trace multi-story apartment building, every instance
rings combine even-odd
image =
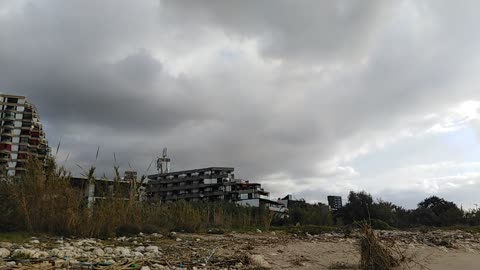
[[[329,196],[327,197],[329,208],[330,206],[331,210],[336,211],[342,208],[343,207],[342,202],[342,197],[340,196]]]
[[[186,201],[194,201],[207,200],[211,201],[222,200],[231,200],[235,198],[231,188],[234,184],[234,169],[226,167],[209,167],[209,168],[181,171],[162,173],[148,176],[149,180],[147,187],[147,195],[150,199],[163,202],[170,202],[182,199]]]
[[[172,202],[178,200],[182,200],[195,202],[200,201],[221,201],[234,202],[240,205],[257,207],[264,206],[275,212],[286,212],[286,208],[280,203],[269,199],[269,193],[264,190],[259,183],[252,183],[246,180],[235,179],[234,168],[226,167],[208,167],[208,168],[162,173],[148,176],[149,180],[146,186],[146,199],[155,202]]]
[[[25,163],[29,157],[37,158],[44,162],[50,151],[37,111],[34,105],[28,102],[25,96],[21,96],[5,94],[0,94],[0,168],[7,170],[8,174],[12,176],[22,174],[25,170]]]

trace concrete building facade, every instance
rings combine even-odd
[[[50,151],[42,125],[35,106],[27,101],[25,96],[12,95],[0,93],[0,167],[8,172],[9,175],[13,176],[22,174],[25,170],[25,163],[29,157],[36,158],[44,162]]]
[[[342,197],[340,196],[328,196],[327,198],[329,207],[334,211],[341,209],[343,206],[342,201]]]
[[[226,167],[209,167],[207,168],[156,174],[148,176],[149,181],[146,186],[146,197],[149,201],[166,203],[178,200],[182,200],[194,202],[205,201],[219,201],[234,202],[240,205],[246,206],[259,207],[264,206],[275,212],[286,212],[286,208],[280,203],[269,199],[269,193],[264,190],[259,183],[252,183],[247,180],[235,179],[234,168]]]

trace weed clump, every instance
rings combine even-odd
[[[368,270],[387,270],[391,269],[400,265],[400,260],[395,257],[393,252],[390,248],[383,245],[380,241],[375,234],[373,229],[369,224],[365,224],[362,229],[362,233],[360,243],[361,258],[360,265],[361,269]]]

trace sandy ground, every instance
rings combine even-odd
[[[67,262],[62,255],[57,255],[59,250],[71,252],[68,269],[77,269],[72,260],[91,262],[104,262],[109,260],[115,263],[121,263],[125,260],[149,267],[148,269],[176,269],[181,261],[185,269],[263,269],[251,261],[251,256],[258,256],[272,269],[357,269],[360,258],[358,240],[360,235],[326,234],[314,235],[304,234],[294,235],[281,232],[271,233],[233,233],[222,234],[183,234],[125,237],[104,240],[94,239],[62,239],[50,238],[28,239],[22,243],[0,243],[0,249],[6,247],[12,254],[0,259],[0,269],[16,269],[20,264],[26,269],[38,269],[39,263],[49,264],[54,260],[55,266],[47,269],[67,269],[63,266]],[[425,233],[415,232],[386,231],[377,233],[385,245],[395,245],[395,249],[413,260],[397,269],[437,269],[441,270],[460,269],[480,269],[480,234],[472,234],[458,231],[454,232],[437,231]],[[18,249],[28,249],[40,256],[37,263],[30,260],[12,263],[13,256]],[[133,252],[140,247],[153,245],[159,249],[158,253],[149,253],[141,249],[143,254],[139,257]],[[118,254],[118,248],[130,250],[127,256]],[[110,254],[108,248],[116,250]],[[100,248],[101,255],[97,255]],[[208,257],[208,264],[204,263]]]
[[[284,244],[267,247],[258,247],[253,251],[263,256],[270,263],[273,269],[333,269],[355,269],[360,259],[359,248],[356,243],[343,241],[339,242],[307,240],[293,240]],[[477,250],[469,250],[450,248],[426,246],[421,245],[411,248],[406,248],[405,251],[414,261],[397,269],[415,269],[450,270],[454,269],[471,270],[476,270],[480,269],[480,252]]]

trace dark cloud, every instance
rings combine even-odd
[[[261,52],[266,56],[283,59],[300,59],[304,61],[321,63],[327,60],[340,61],[351,61],[351,57],[361,56],[370,46],[377,32],[382,26],[382,20],[389,16],[389,7],[393,5],[385,1],[372,0],[355,3],[348,1],[305,1],[300,4],[285,0],[272,2],[266,1],[243,1],[237,2],[188,0],[186,1],[164,1],[161,7],[162,13],[170,19],[180,14],[182,18],[180,25],[199,28],[209,26],[223,28],[228,35],[235,36],[239,38],[250,38],[258,40]]]

